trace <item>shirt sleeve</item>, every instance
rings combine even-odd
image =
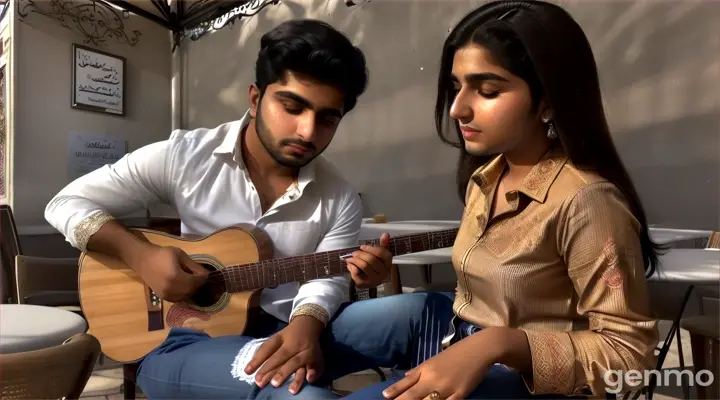
[[[320,279],[310,281],[301,286],[297,295],[294,299],[291,318],[300,315],[309,315],[321,320],[325,326],[336,312],[342,303],[348,301],[350,280],[346,275]],[[332,227],[318,245],[316,252],[322,252],[358,246],[359,242],[359,235],[362,222],[362,206],[360,196],[353,192],[347,194],[339,211]]]
[[[617,377],[644,376],[645,371],[655,368],[656,359],[654,352],[658,342],[657,322],[650,317],[648,289],[646,283],[640,236],[641,225],[633,216],[622,195],[615,185],[604,182],[588,185],[562,208],[558,233],[558,250],[564,259],[576,292],[578,313],[589,318],[589,326],[584,330],[558,332],[526,330],[532,356],[532,379],[528,379],[528,386],[533,394],[549,393],[569,395],[591,392],[595,396],[603,397],[608,390],[617,390]],[[623,389],[632,390],[628,383],[623,381]]]
[[[81,251],[86,251],[86,246],[91,236],[105,223],[111,219],[142,210],[151,204],[169,203],[168,172],[168,158],[169,141],[161,141],[143,147],[127,154],[112,165],[106,165],[75,180],[62,189],[47,205],[45,211],[45,219],[63,235],[70,244]]]

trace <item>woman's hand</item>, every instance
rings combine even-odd
[[[389,399],[405,400],[416,399],[420,400],[430,396],[434,392],[438,393],[440,399],[457,400],[463,400],[479,385],[485,375],[495,363],[494,356],[487,352],[478,354],[478,350],[474,342],[466,339],[451,346],[446,350],[426,361],[412,370],[408,371],[403,379],[386,389],[382,394]]]
[[[403,379],[386,389],[383,394],[386,398],[402,400],[433,398],[429,396],[436,391],[440,399],[457,400],[465,399],[482,381],[486,374],[495,363],[502,363],[520,371],[532,371],[532,358],[526,334],[523,330],[501,327],[489,327],[452,345],[446,350],[409,371]]]

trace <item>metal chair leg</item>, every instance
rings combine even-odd
[[[681,374],[680,376],[683,394],[683,399],[689,400],[690,396],[690,391],[689,384],[682,373],[685,369],[684,357],[683,352],[681,334],[681,330],[678,325],[676,332],[676,338],[678,350],[679,366]]]
[[[678,313],[673,322],[667,336],[660,349],[658,356],[658,362],[656,368],[660,372],[674,337],[678,334],[678,340],[680,332],[679,324],[692,292],[694,285],[690,285],[686,291]],[[652,398],[656,384],[655,380],[656,376],[653,374],[650,380],[650,384],[646,388],[646,396],[648,400],[652,400]],[[685,364],[681,357],[681,365]],[[680,341],[678,345],[681,345]]]
[[[372,367],[374,368],[370,368],[378,374],[381,380],[382,381],[386,381],[387,378],[386,377],[383,371],[378,367]]]

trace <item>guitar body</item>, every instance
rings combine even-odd
[[[130,267],[116,259],[92,252],[83,253],[79,261],[79,296],[82,309],[89,326],[89,332],[99,339],[104,355],[118,362],[133,362],[146,355],[163,342],[173,327],[185,327],[203,331],[212,337],[242,334],[247,326],[250,314],[258,305],[260,290],[231,293],[219,293],[209,301],[200,299],[179,303],[166,302],[158,298]],[[247,264],[272,258],[272,242],[264,231],[251,225],[237,225],[198,239],[184,238],[146,229],[130,229],[137,236],[159,246],[172,246],[181,249],[197,262],[211,270],[222,270],[226,265]]]

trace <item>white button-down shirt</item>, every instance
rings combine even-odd
[[[70,244],[82,251],[87,233],[79,234],[75,229],[85,220],[101,211],[118,217],[142,210],[153,204],[168,204],[174,206],[181,218],[183,234],[206,235],[225,227],[239,223],[251,223],[265,230],[273,241],[274,257],[279,258],[357,246],[362,219],[362,207],[358,193],[324,157],[320,156],[300,170],[297,182],[263,214],[258,195],[243,162],[238,139],[251,118],[247,112],[241,120],[225,123],[213,129],[177,130],[167,140],[147,145],[128,154],[114,164],[104,166],[73,181],[55,196],[46,207],[45,216],[49,223],[61,232]],[[276,318],[287,321],[295,308],[305,304],[315,304],[323,307],[331,318],[343,301],[348,301],[349,281],[347,276],[313,280],[303,284],[290,283],[262,290],[261,307]]]

